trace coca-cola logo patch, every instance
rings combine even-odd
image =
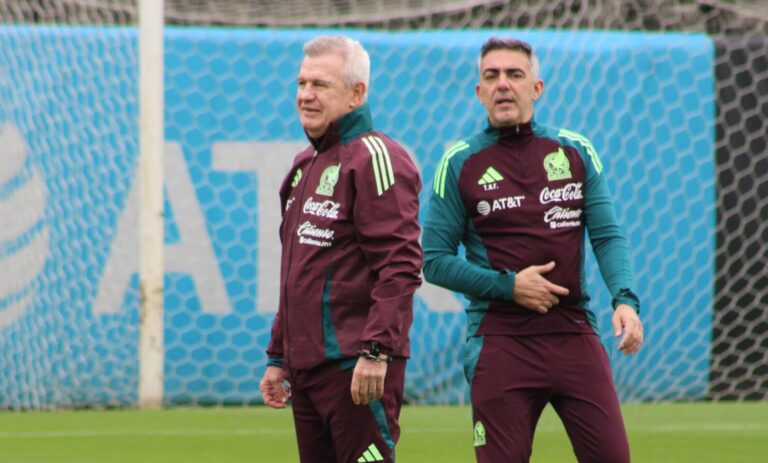
[[[541,204],[548,204],[558,202],[581,200],[583,199],[582,182],[575,182],[573,183],[569,183],[559,188],[552,188],[546,187],[542,190],[541,190],[539,199]]]
[[[303,206],[303,212],[314,216],[333,219],[338,219],[341,203],[330,200],[315,201],[313,197],[309,197],[305,202]]]

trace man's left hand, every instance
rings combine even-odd
[[[384,381],[387,369],[387,362],[383,361],[379,362],[360,357],[354,369],[351,385],[351,393],[354,404],[362,405],[366,404],[382,397],[384,393]]]
[[[615,337],[620,337],[623,331],[624,335],[619,344],[618,349],[626,354],[634,354],[638,352],[643,342],[643,326],[636,312],[631,306],[625,304],[621,304],[617,306],[612,319]]]

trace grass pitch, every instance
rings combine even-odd
[[[0,412],[0,463],[14,463],[294,463],[298,460],[290,410],[278,411],[260,407],[246,408],[180,408],[157,411],[115,410],[104,411]],[[768,403],[735,403],[626,404],[623,408],[634,462],[663,463],[761,463],[768,462]],[[474,461],[469,407],[445,407],[405,406],[401,418],[403,432],[397,451],[398,463],[470,463]],[[575,461],[569,442],[557,416],[548,407],[538,425],[532,463],[559,463]]]

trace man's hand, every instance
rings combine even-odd
[[[379,362],[360,357],[354,369],[351,385],[351,392],[353,402],[358,405],[364,405],[374,400],[382,397],[384,393],[384,381],[387,369],[387,362],[383,361]]]
[[[624,304],[617,305],[617,307],[612,318],[612,322],[614,329],[614,333],[617,338],[624,334],[617,348],[626,354],[634,354],[638,352],[643,342],[643,326],[636,312],[631,306]]]
[[[552,283],[542,276],[554,269],[555,265],[553,261],[543,265],[535,266],[530,266],[521,271],[516,273],[513,294],[513,298],[516,303],[522,306],[542,314],[547,313],[550,308],[559,303],[558,296],[567,296],[570,291],[566,288]]]
[[[273,408],[280,409],[285,408],[289,397],[289,393],[284,384],[284,377],[282,368],[274,366],[268,366],[262,379],[259,385],[265,404]]]

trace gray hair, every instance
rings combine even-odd
[[[312,57],[316,57],[331,54],[335,54],[341,56],[344,61],[341,70],[341,76],[345,83],[351,87],[360,82],[365,83],[366,93],[363,97],[367,99],[367,89],[369,88],[370,74],[370,59],[369,55],[360,42],[345,36],[337,35],[331,36],[318,36],[305,43],[303,49],[305,56]]]
[[[496,50],[507,50],[523,52],[529,59],[531,63],[531,73],[534,81],[539,80],[540,70],[540,62],[531,45],[524,41],[515,39],[491,37],[482,45],[480,57],[478,59],[478,69],[481,69],[482,58],[486,56],[490,52]]]

